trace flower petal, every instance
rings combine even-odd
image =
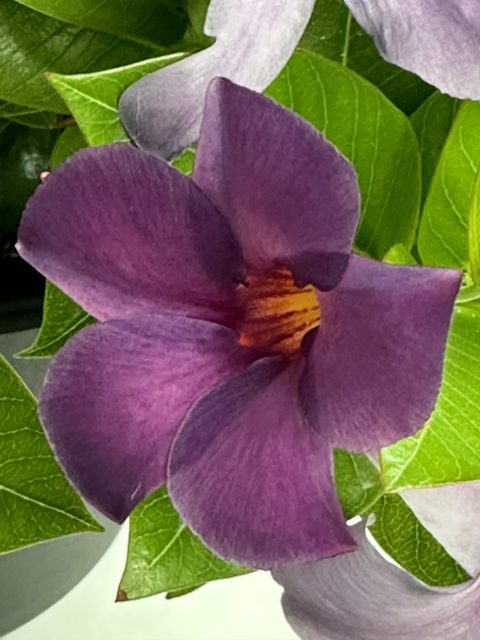
[[[161,157],[169,157],[198,139],[204,98],[209,82],[215,77],[224,76],[238,83],[262,92],[275,78],[289,59],[302,35],[313,9],[315,0],[212,0],[208,10],[205,28],[206,35],[216,37],[216,42],[209,48],[151,74],[133,84],[123,95],[120,102],[120,113],[127,130],[140,147]]]
[[[83,150],[52,174],[29,201],[20,227],[18,249],[21,256],[99,319],[171,311],[221,321],[232,312],[233,281],[243,269],[239,247],[224,217],[220,215],[192,181],[164,163],[126,144]]]
[[[275,571],[274,577],[285,589],[282,604],[288,621],[302,640],[345,640],[350,637],[359,640],[411,640],[417,638],[423,640],[475,640],[478,636],[478,629],[480,614],[480,585],[478,581],[457,587],[437,589],[425,585],[403,570],[386,561],[369,543],[360,526],[355,532],[360,547],[357,552],[315,563],[283,568]]]
[[[480,99],[480,17],[477,0],[344,0],[357,20],[373,37],[380,52],[389,61],[413,72],[445,93],[461,98]]]
[[[353,255],[343,280],[333,292],[318,294],[321,315],[320,326],[309,353],[301,387],[302,404],[311,425],[321,433],[327,433],[336,446],[357,450],[372,450],[412,434],[422,427],[433,409],[440,386],[445,345],[455,298],[461,279],[461,273],[453,270],[389,265]]]
[[[123,520],[137,503],[166,480],[166,460],[172,439],[190,405],[215,384],[247,365],[246,350],[239,349],[233,332],[221,326],[195,319],[167,316],[148,316],[110,321],[89,327],[72,338],[56,357],[48,373],[40,404],[40,414],[44,427],[58,459],[71,480],[87,500],[107,515],[118,521]]]
[[[168,470],[168,487],[170,496],[185,522],[219,555],[243,564],[266,568],[280,564],[330,556],[352,550],[354,546],[339,507],[332,478],[332,464],[329,443],[312,432],[304,423],[296,402],[296,391],[299,373],[298,364],[287,365],[282,359],[268,358],[259,361],[202,398],[187,416],[172,445]]]
[[[296,265],[300,280],[327,273],[329,265],[334,270],[336,283],[345,269],[359,215],[359,194],[354,168],[323,136],[301,118],[267,98],[222,79],[216,79],[209,87],[193,179],[228,218],[239,240],[248,264],[260,268],[271,265],[272,261]],[[338,258],[327,262],[324,254]]]

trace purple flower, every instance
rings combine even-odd
[[[373,36],[379,50],[387,60],[413,72],[445,93],[461,98],[480,99],[480,16],[478,0],[344,0],[361,26]]]
[[[454,270],[390,266],[350,254],[359,212],[359,198],[354,169],[340,153],[307,123],[267,98],[219,78],[208,91],[193,181],[164,162],[126,144],[81,151],[49,177],[29,202],[20,228],[19,253],[102,322],[79,332],[59,353],[49,371],[40,404],[41,418],[59,460],[75,485],[91,503],[116,520],[123,520],[137,503],[166,481],[171,498],[186,523],[219,555],[247,565],[266,567],[334,555],[354,549],[356,543],[344,523],[332,477],[332,446],[368,451],[411,434],[423,425],[434,405],[440,383],[445,343],[460,274]]]
[[[282,604],[289,623],[302,640],[386,640],[477,640],[480,620],[480,579],[450,588],[436,588],[427,586],[403,570],[386,561],[367,540],[363,524],[351,529],[359,545],[357,552],[340,557],[303,565],[286,567],[275,571],[274,576],[285,588]]]
[[[215,77],[222,76],[256,91],[263,91],[275,78],[290,58],[306,27],[315,4],[315,0],[211,0],[206,17],[205,32],[215,38],[215,43],[207,49],[146,76],[128,88],[120,102],[120,112],[124,125],[139,147],[158,156],[168,158],[183,148],[198,140],[205,93],[210,82]]]

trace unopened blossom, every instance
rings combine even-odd
[[[83,496],[113,519],[122,521],[136,504],[164,483],[184,522],[221,556],[247,565],[267,567],[336,555],[354,549],[356,543],[345,523],[336,495],[332,471],[332,447],[370,451],[411,434],[422,426],[434,406],[441,379],[444,349],[460,274],[454,270],[390,266],[350,253],[359,215],[359,194],[354,168],[326,139],[302,119],[267,98],[220,78],[208,90],[193,179],[189,179],[161,160],[125,144],[80,151],[49,177],[30,201],[21,223],[19,253],[101,322],[76,334],[53,360],[40,401],[40,416],[60,463]]]
[[[206,34],[213,37],[216,41],[210,47],[142,78],[127,89],[120,100],[120,114],[126,128],[139,147],[158,156],[168,158],[183,148],[198,140],[205,93],[211,80],[219,75],[256,91],[263,91],[278,75],[292,54],[307,25],[316,0],[210,0],[204,29]]]
[[[358,550],[351,554],[302,565],[285,567],[275,571],[274,576],[285,590],[282,602],[286,617],[297,634],[303,640],[477,640],[480,621],[480,578],[458,586],[435,588],[422,583],[404,570],[388,562],[369,542],[365,533],[364,525],[358,525],[351,530],[359,545]]]
[[[480,99],[480,14],[478,0],[344,0],[362,27],[373,36],[380,52],[388,61],[413,72],[445,93],[460,98]]]

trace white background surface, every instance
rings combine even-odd
[[[269,573],[260,571],[246,576],[211,583],[193,593],[171,600],[158,596],[132,602],[116,603],[114,601],[125,560],[128,537],[128,525],[124,525],[108,551],[96,566],[74,589],[55,605],[30,622],[15,631],[3,636],[3,640],[299,640],[283,617],[280,602],[282,588],[274,582]]]

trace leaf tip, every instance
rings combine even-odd
[[[126,591],[120,587],[119,588],[116,597],[115,602],[124,602],[129,601],[128,595]]]

